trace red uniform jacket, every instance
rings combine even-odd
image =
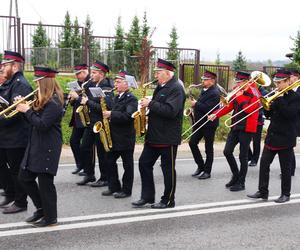
[[[243,94],[239,96],[233,95],[235,96],[231,97],[235,99],[229,103],[229,105],[219,109],[213,112],[219,118],[225,115],[234,109],[233,115],[242,110],[245,110],[237,116],[232,119],[232,124],[238,120],[244,117],[248,114],[252,112],[260,107],[260,103],[258,100],[260,96],[259,92],[257,88],[252,86],[245,90]],[[232,129],[237,130],[242,130],[251,133],[255,133],[257,129],[259,112],[260,111],[255,112],[247,118],[235,125]],[[252,106],[246,109],[249,105],[253,104]],[[256,105],[252,103],[257,102]]]

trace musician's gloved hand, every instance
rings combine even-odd
[[[141,107],[146,108],[144,107],[148,107],[150,102],[151,102],[151,100],[147,98],[142,98],[141,101]]]
[[[111,111],[103,111],[103,118],[110,118],[111,114]]]
[[[213,121],[217,118],[216,114],[210,114],[212,115],[208,115],[207,119],[211,121]]]
[[[87,105],[86,104],[88,100],[88,98],[84,96],[83,96],[81,100],[81,104],[83,105]]]
[[[74,91],[70,91],[69,95],[71,99],[71,100],[75,100],[79,98],[79,95]]]

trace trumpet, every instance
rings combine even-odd
[[[272,96],[267,98],[263,97],[260,98],[261,103],[264,109],[269,110],[270,110],[272,102],[280,96],[285,93],[299,86],[300,84],[300,80],[299,80],[291,84],[282,90],[277,92],[277,93]]]
[[[0,117],[3,116],[3,117],[9,119],[7,118],[11,118],[14,116],[18,113],[20,112],[16,110],[16,108],[17,106],[22,103],[26,103],[30,106],[34,105],[33,104],[36,100],[36,98],[35,98],[31,100],[32,96],[36,95],[36,94],[39,90],[39,88],[36,89],[24,97],[23,97],[19,100],[15,102],[11,105],[5,109],[0,112]]]

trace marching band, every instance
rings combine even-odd
[[[192,118],[189,146],[197,168],[192,176],[202,180],[210,178],[214,159],[214,138],[221,117],[233,111],[232,117],[224,122],[230,129],[223,152],[233,175],[225,187],[234,192],[244,190],[248,167],[258,164],[260,153],[260,142],[265,116],[270,121],[260,162],[258,190],[255,194],[247,194],[249,198],[268,200],[270,166],[277,153],[279,157],[281,172],[281,195],[274,201],[280,203],[289,201],[291,186],[291,177],[295,172],[296,162],[293,148],[299,135],[300,95],[299,71],[286,69],[277,70],[273,79],[277,89],[268,94],[265,88],[271,84],[271,79],[262,72],[252,72],[236,71],[232,93],[227,94],[219,87],[216,73],[206,70],[201,77],[202,83],[196,87],[202,88],[199,96],[189,98],[190,109],[184,111],[186,96],[184,88],[175,75],[176,69],[174,63],[158,58],[154,72],[155,81],[143,85],[143,95],[139,106],[137,97],[129,90],[136,85],[134,77],[122,69],[113,80],[107,77],[110,71],[109,66],[97,59],[90,68],[85,64],[78,64],[73,68],[77,80],[69,84],[70,91],[66,97],[55,79],[57,71],[46,67],[34,67],[36,88],[34,92],[22,73],[24,58],[17,52],[5,51],[0,70],[0,135],[0,187],[4,190],[2,194],[4,198],[0,203],[4,215],[27,211],[27,195],[31,198],[37,211],[25,221],[36,227],[52,226],[57,224],[57,196],[54,180],[57,171],[62,145],[61,121],[66,107],[66,99],[72,109],[72,115],[70,123],[72,130],[70,145],[75,159],[76,169],[71,173],[80,175],[84,178],[76,184],[80,186],[92,182],[91,187],[108,187],[101,195],[119,199],[131,196],[134,178],[133,154],[137,135],[145,135],[144,147],[138,163],[141,180],[141,191],[140,198],[132,203],[132,207],[143,207],[150,204],[153,209],[175,208],[176,174],[175,166],[178,147],[181,143],[184,112]],[[159,201],[155,203],[155,185],[153,175],[153,166],[160,157],[164,184],[164,191]],[[124,170],[121,182],[119,179],[117,160],[121,157]],[[100,178],[96,181],[95,174],[95,159],[96,151],[99,162]],[[155,83],[156,87],[151,98],[146,96],[146,88]],[[203,137],[205,144],[205,161],[202,156],[198,146]],[[239,166],[233,154],[235,147],[239,144]],[[250,150],[250,144],[253,139],[253,150]]]

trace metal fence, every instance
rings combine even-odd
[[[0,32],[1,36],[0,41],[0,50],[1,52],[7,49],[16,51],[20,51],[20,43],[18,38],[19,36],[18,32],[20,31],[20,18],[16,18],[12,16],[0,16]]]
[[[211,71],[217,74],[217,80],[219,84],[227,90],[228,90],[229,86],[228,85],[230,77],[230,66],[226,65],[216,65],[204,64],[200,64],[199,67],[199,76],[203,75],[204,71],[207,70]],[[182,64],[180,68],[182,80],[183,80],[186,86],[195,83],[194,78],[194,64]]]

